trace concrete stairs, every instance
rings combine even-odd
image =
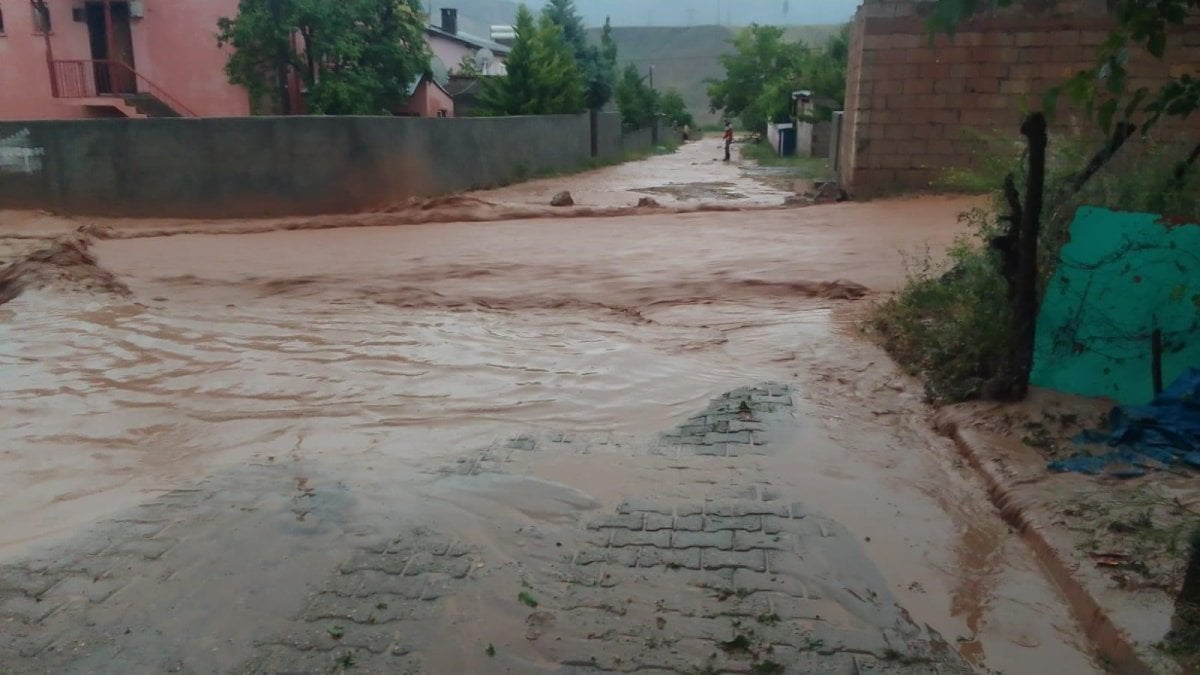
[[[126,104],[136,110],[139,116],[150,117],[183,117],[180,113],[151,93],[141,92],[137,93],[124,95],[123,99]]]

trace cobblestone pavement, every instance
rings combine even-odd
[[[767,384],[728,393],[677,428],[650,440],[597,434],[529,433],[503,439],[414,484],[357,493],[334,479],[311,483],[302,464],[254,466],[207,478],[188,489],[172,491],[42,555],[0,567],[0,673],[248,672],[253,673],[371,672],[376,673],[523,672],[570,673],[970,673],[938,634],[913,622],[846,529],[775,485],[760,468],[746,464],[732,482],[689,481],[687,472],[711,462],[743,464],[775,453],[797,426],[787,386]],[[550,452],[560,457],[601,452],[644,459],[683,477],[684,489],[598,508],[584,496],[509,474],[526,457]],[[547,497],[539,506],[519,509],[537,524],[511,519],[498,509],[455,509],[454,495],[489,488],[506,501]],[[479,535],[484,530],[518,536]]]

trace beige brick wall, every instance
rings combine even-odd
[[[1108,22],[1102,11],[1103,2],[1058,3],[1043,15],[1008,13],[980,17],[961,27],[953,39],[940,35],[930,38],[923,16],[930,3],[911,0],[864,0],[852,25],[844,124],[839,166],[844,184],[851,193],[860,197],[930,188],[932,181],[947,168],[971,166],[978,148],[969,139],[973,132],[1017,136],[1024,110],[1040,108],[1043,94],[1079,70],[1093,64],[1096,47],[1107,37]],[[1166,63],[1144,55],[1134,57],[1131,85],[1154,86],[1171,74],[1200,71],[1200,27],[1200,22],[1169,38]],[[1055,121],[1058,129],[1085,124],[1064,108]],[[1183,126],[1194,134],[1200,131],[1200,116],[1195,116]]]

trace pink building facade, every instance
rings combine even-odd
[[[0,43],[0,119],[26,119],[112,117],[140,117],[160,115],[211,116],[238,116],[250,114],[247,90],[228,83],[223,71],[229,55],[227,49],[218,47],[215,35],[218,18],[236,15],[238,0],[40,0],[0,0],[4,31]],[[41,30],[48,17],[49,35]]]
[[[0,0],[0,119],[55,119],[170,116],[229,117],[251,114],[248,91],[229,83],[224,71],[231,50],[216,43],[218,19],[236,16],[238,0]],[[429,25],[425,36],[433,56],[431,67],[438,80],[445,82],[450,71],[457,71],[464,57],[471,59],[484,75],[502,75],[508,47],[457,31],[457,12],[443,9],[441,27]],[[453,98],[437,82],[423,78],[412,93],[414,99],[400,114],[440,117],[454,116]]]

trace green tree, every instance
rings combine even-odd
[[[308,109],[315,114],[383,114],[404,101],[409,83],[428,69],[429,55],[424,39],[424,17],[420,0],[343,0],[335,3],[324,0],[239,0],[237,17],[218,19],[218,44],[234,47],[225,69],[230,82],[247,88],[255,105],[277,95],[281,112],[292,112],[287,89],[288,78],[295,73],[308,91]]]
[[[482,110],[491,115],[528,115],[581,113],[585,110],[583,77],[568,45],[562,38],[562,30],[545,14],[537,22],[526,6],[519,7],[516,25],[517,38],[506,61],[507,75],[485,78],[481,95]]]
[[[686,104],[681,94],[675,90],[670,90],[662,93],[659,103],[659,110],[667,122],[680,126],[686,125],[694,127],[695,121],[692,115],[687,109]]]
[[[563,41],[569,45],[576,63],[584,77],[585,97],[585,105],[590,109],[600,109],[612,98],[616,76],[616,64],[615,43],[611,43],[611,27],[606,19],[606,30],[609,34],[610,42],[599,47],[588,44],[586,30],[573,0],[550,0],[542,12],[542,16],[552,22],[561,29]],[[612,50],[611,55],[606,51],[611,44]]]
[[[783,29],[773,26],[752,25],[738,33],[732,41],[735,50],[719,57],[726,71],[724,79],[710,82],[708,93],[712,111],[722,111],[726,117],[739,117],[743,126],[761,131],[769,121],[784,121],[790,113],[791,93],[798,89],[810,90],[815,95],[840,102],[844,99],[848,33],[846,28],[824,48],[814,49],[803,43],[785,41]]]
[[[634,64],[629,64],[623,72],[616,88],[616,98],[623,124],[630,128],[641,128],[651,123],[658,111],[659,104],[657,92],[648,86],[645,79]]]
[[[468,77],[478,77],[482,75],[474,56],[470,54],[464,54],[456,68],[453,74]]]

